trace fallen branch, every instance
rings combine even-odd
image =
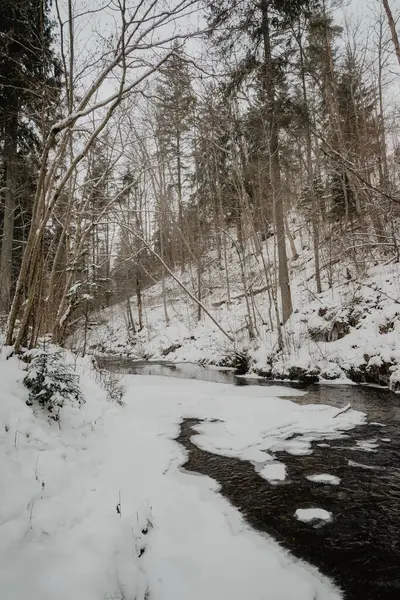
[[[146,248],[158,259],[165,269],[174,280],[185,292],[205,313],[212,321],[224,335],[229,341],[234,342],[234,338],[229,334],[225,330],[209,311],[201,301],[191,292],[173,272],[168,266],[163,259],[151,246],[142,236],[135,232],[127,225],[123,223],[119,223],[120,226],[125,229],[145,245]]]
[[[333,418],[337,418],[339,415],[344,413],[348,411],[353,408],[352,407],[350,403],[343,408],[339,410],[338,411],[334,416]]]

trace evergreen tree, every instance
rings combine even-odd
[[[12,280],[14,227],[16,210],[20,200],[21,166],[26,157],[34,153],[40,143],[41,134],[46,126],[48,117],[57,96],[57,83],[59,76],[59,68],[52,49],[52,26],[49,18],[50,0],[3,0],[0,4],[0,120],[1,166],[2,187],[4,191],[4,207],[2,217],[2,238],[0,268],[0,311],[9,308]]]
[[[171,184],[175,191],[177,200],[179,229],[181,238],[186,233],[183,231],[184,217],[183,193],[185,181],[186,164],[190,147],[188,135],[193,126],[193,111],[195,103],[195,98],[192,86],[190,73],[183,49],[176,42],[174,50],[169,59],[161,69],[157,89],[156,119],[157,123],[157,136],[160,149],[161,160],[170,161],[172,178]],[[184,259],[184,245],[181,241],[180,259],[183,267]]]
[[[58,421],[60,417],[60,409],[68,402],[81,406],[85,401],[79,386],[79,376],[74,373],[72,366],[66,362],[62,352],[53,348],[47,349],[44,347],[32,350],[26,353],[25,357],[28,361],[27,372],[22,383],[29,389],[29,399],[26,403],[32,406],[39,406],[48,410],[52,419]]]
[[[209,222],[223,227],[225,221],[227,225],[237,224],[240,219],[240,213],[241,209],[235,179],[234,167],[232,160],[239,133],[237,119],[232,110],[232,99],[227,97],[221,88],[213,85],[206,89],[203,101],[197,105],[196,122],[196,141],[195,164],[196,195],[197,201]]]
[[[237,84],[256,69],[260,78],[265,100],[264,105],[265,118],[267,126],[266,136],[268,141],[268,149],[270,168],[270,190],[273,201],[279,261],[279,282],[281,291],[282,319],[285,323],[292,313],[292,305],[286,249],[284,211],[284,193],[281,175],[279,99],[278,90],[285,80],[288,57],[287,51],[290,50],[292,37],[291,26],[301,13],[311,10],[319,2],[311,0],[261,0],[255,3],[251,2],[242,3],[238,11],[237,3],[230,0],[217,0],[217,2],[210,2],[211,24],[215,31],[219,45],[227,52],[231,51],[240,42],[244,49],[245,55],[239,67],[234,74],[233,85]]]

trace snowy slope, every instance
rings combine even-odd
[[[81,384],[88,402],[81,410],[71,407],[63,409],[60,429],[56,423],[49,424],[44,415],[35,416],[25,402],[28,395],[22,383],[22,365],[15,358],[5,361],[4,356],[0,362],[1,395],[0,410],[1,515],[0,528],[0,587],[6,600],[20,600],[26,598],[34,600],[81,600],[120,597],[120,587],[124,586],[130,597],[144,598],[147,583],[139,562],[136,546],[142,537],[141,528],[146,522],[147,512],[136,515],[135,510],[139,505],[134,485],[126,481],[128,505],[132,503],[123,518],[119,518],[115,508],[121,483],[125,482],[126,475],[114,460],[121,448],[116,448],[106,421],[110,424],[119,417],[117,409],[106,402],[102,391],[90,377],[81,377]]]
[[[291,272],[294,313],[283,330],[284,350],[277,353],[277,335],[271,324],[270,316],[274,314],[266,285],[262,256],[250,251],[245,256],[247,288],[253,293],[251,312],[256,325],[256,340],[250,340],[246,326],[247,310],[239,261],[235,248],[228,251],[228,273],[231,302],[227,302],[226,270],[220,266],[214,251],[210,251],[204,260],[202,301],[225,330],[234,338],[234,342],[229,341],[204,312],[201,321],[197,320],[197,306],[170,276],[165,281],[169,322],[165,319],[161,281],[144,291],[144,330],[134,335],[128,330],[125,304],[113,306],[92,316],[88,334],[88,351],[94,353],[121,353],[138,358],[165,359],[176,362],[187,361],[220,364],[235,350],[247,352],[250,360],[250,370],[275,378],[342,379],[365,380],[390,386],[395,389],[400,386],[400,270],[398,264],[378,264],[357,275],[351,264],[344,258],[333,267],[329,284],[324,270],[322,294],[316,294],[310,251],[306,248],[302,258],[291,262]],[[176,273],[187,287],[196,294],[196,271],[189,264],[184,274]],[[79,327],[68,341],[70,347],[81,350],[83,345],[83,327]],[[270,242],[264,242],[263,247],[264,263],[271,254]],[[132,308],[135,315],[135,299],[132,297]]]
[[[228,385],[183,381],[154,377],[127,377],[126,407],[108,404],[101,388],[95,383],[90,363],[78,361],[82,386],[87,402],[82,409],[63,407],[60,426],[47,422],[45,415],[35,414],[25,403],[27,394],[21,383],[23,366],[14,358],[6,361],[1,358],[0,446],[1,489],[0,518],[0,588],[6,600],[96,600],[103,598],[143,600],[148,593],[153,600],[242,600],[248,596],[256,600],[338,600],[339,592],[314,569],[295,560],[272,540],[249,530],[238,513],[218,493],[217,484],[208,478],[187,474],[179,469],[186,456],[173,438],[178,434],[180,420],[187,416],[206,419],[194,441],[210,451],[248,458],[257,468],[271,461],[274,449],[303,452],[309,450],[310,440],[337,437],[344,431],[365,421],[363,414],[350,410],[339,414],[336,408],[320,406],[300,406],[288,400],[267,396],[280,390],[261,388],[234,388]],[[297,448],[291,448],[296,433]]]

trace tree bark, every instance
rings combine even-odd
[[[396,54],[399,65],[400,67],[400,47],[399,40],[393,16],[388,0],[382,0],[383,4],[387,17],[392,39]]]
[[[12,264],[13,246],[14,224],[16,201],[17,151],[17,131],[18,117],[17,110],[14,109],[8,120],[5,129],[4,162],[6,170],[5,185],[4,217],[0,264],[0,310],[8,312],[11,301],[12,275]]]

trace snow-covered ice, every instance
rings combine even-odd
[[[311,481],[316,483],[320,483],[332,485],[338,485],[340,482],[340,478],[336,476],[330,474],[324,473],[320,474],[318,474],[307,476],[306,478]]]
[[[0,588],[6,600],[95,600],[121,597],[144,600],[148,588],[152,600],[242,600],[247,597],[257,600],[337,600],[341,594],[314,569],[293,558],[271,539],[250,530],[237,511],[218,492],[218,486],[212,479],[180,471],[186,453],[175,440],[184,417],[205,419],[192,441],[210,451],[265,464],[275,446],[285,447],[295,435],[309,448],[311,439],[335,435],[365,421],[364,414],[351,410],[339,415],[337,409],[325,406],[301,406],[284,398],[271,396],[271,389],[260,387],[235,388],[229,385],[146,376],[127,377],[126,408],[107,403],[105,394],[93,379],[89,361],[78,363],[83,391],[87,401],[81,409],[69,407],[62,408],[60,428],[26,406],[27,390],[23,387],[21,365],[15,357],[7,361],[0,360],[1,397],[0,408]]]
[[[324,509],[318,508],[310,508],[308,509],[297,509],[295,513],[296,518],[301,521],[306,522],[320,521],[324,521],[329,522],[332,518],[332,513]]]
[[[379,444],[377,443],[377,439],[374,439],[370,440],[359,440],[356,442],[356,446],[351,448],[351,449],[356,450],[361,450],[365,452],[376,452],[379,447]]]
[[[286,476],[286,467],[283,463],[277,462],[272,462],[266,464],[259,472],[260,476],[272,483],[276,483],[280,481],[284,481]]]
[[[368,470],[381,470],[383,467],[373,465],[369,465],[357,462],[350,459],[348,461],[348,465],[354,467],[360,468]]]

